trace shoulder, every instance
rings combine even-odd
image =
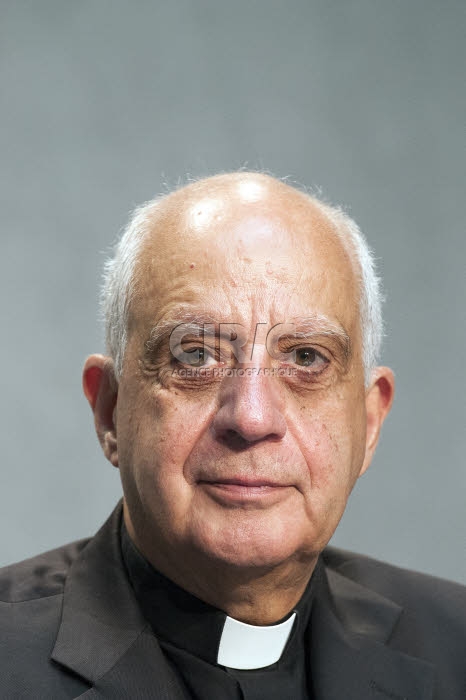
[[[11,565],[0,568],[0,603],[15,604],[51,597],[62,594],[68,570],[74,560],[89,541],[89,539],[83,539],[46,552]]]
[[[396,566],[362,555],[329,547],[321,554],[336,612],[344,625],[363,636],[374,630],[383,631],[383,635],[378,637],[392,651],[430,663],[435,670],[437,691],[436,698],[463,698],[466,686],[464,655],[466,647],[466,587],[456,583]]]
[[[56,669],[49,660],[55,642],[61,619],[64,585],[69,568],[74,560],[86,545],[87,540],[82,540],[0,569],[0,627],[2,631],[0,638],[0,694],[2,698],[22,697],[27,698],[64,697],[64,681],[60,679]],[[73,690],[82,692],[86,687],[81,681],[71,678],[66,681]],[[46,696],[39,689],[38,682],[44,685]],[[32,696],[30,688],[35,688]]]
[[[350,579],[392,600],[402,607],[409,603],[420,605],[428,603],[434,606],[443,604],[458,610],[458,606],[466,612],[466,587],[461,584],[394,565],[360,554],[332,547],[327,547],[322,554],[326,568]]]
[[[433,659],[439,656],[445,656],[446,662],[457,657],[459,663],[463,664],[459,649],[466,646],[466,587],[460,584],[393,565],[359,554],[330,547],[323,552],[323,559],[327,570],[331,576],[342,577],[358,585],[359,589],[376,594],[396,605],[401,610],[398,622],[392,634],[391,643],[399,644],[406,649],[418,651],[422,650]]]
[[[70,566],[89,540],[80,540],[0,569],[0,619],[3,647],[11,643],[18,644],[32,635],[36,639],[45,642],[55,632],[58,627],[65,582]]]

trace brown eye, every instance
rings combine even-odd
[[[315,364],[316,360],[322,359],[314,349],[310,348],[303,348],[296,350],[296,364],[303,366],[310,366]]]
[[[185,351],[189,358],[187,363],[191,366],[198,367],[203,365],[205,361],[206,357],[205,349],[202,346],[197,348],[193,348]]]

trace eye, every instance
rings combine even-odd
[[[295,360],[296,364],[305,367],[319,367],[327,364],[327,360],[319,353],[314,349],[310,347],[306,347],[295,350]]]
[[[191,366],[195,367],[199,367],[211,364],[216,361],[215,360],[209,351],[205,346],[200,346],[198,347],[194,347],[184,350],[185,356],[185,363]]]
[[[184,351],[187,356],[186,363],[192,366],[200,366],[204,364],[205,358],[205,351],[203,347],[194,347]]]

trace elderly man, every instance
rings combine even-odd
[[[394,379],[389,368],[375,366],[381,335],[380,294],[370,252],[356,225],[343,213],[266,175],[239,172],[198,181],[137,210],[106,269],[104,292],[108,356],[91,355],[85,363],[83,383],[104,455],[120,471],[124,499],[96,536],[8,568],[2,572],[2,698],[60,699],[65,698],[263,700],[458,700],[466,698],[466,594],[462,587],[327,547],[357,478],[368,468],[393,397]]]

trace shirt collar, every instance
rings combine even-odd
[[[318,574],[318,563],[301,599],[285,619],[272,626],[260,626],[248,625],[229,617],[226,613],[194,596],[154,569],[133,543],[122,520],[121,541],[123,559],[132,585],[143,613],[159,639],[196,656],[210,663],[237,669],[250,669],[268,667],[287,654],[296,643],[302,643],[311,611],[314,587],[312,583]]]

